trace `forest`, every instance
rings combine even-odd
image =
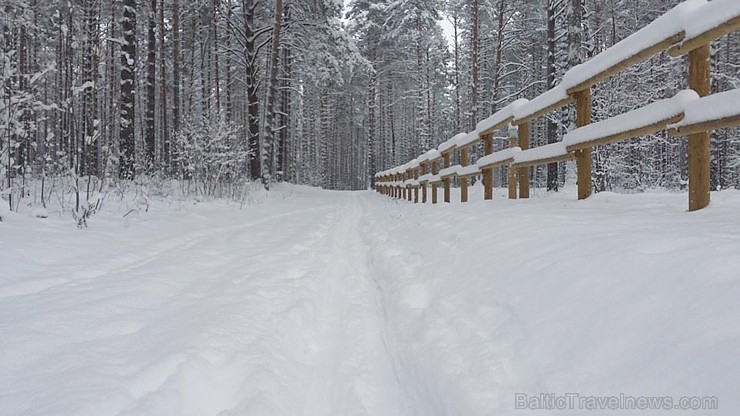
[[[479,121],[518,98],[533,98],[557,84],[566,70],[610,47],[677,4],[677,0],[251,0],[2,0],[0,47],[0,192],[15,210],[33,182],[68,184],[80,200],[88,200],[95,188],[171,180],[191,183],[205,195],[229,195],[245,183],[258,182],[268,188],[272,182],[283,181],[332,189],[368,189],[374,173],[404,162],[460,132],[472,130]],[[594,191],[637,192],[652,188],[683,189],[686,185],[686,142],[661,132],[638,140],[599,147],[593,153]],[[686,87],[685,64],[664,53],[628,70],[593,89],[593,108],[596,121],[636,108],[644,102],[669,97]],[[740,139],[737,128],[712,133],[712,190],[740,187]],[[740,43],[736,32],[712,44],[712,91],[723,91],[740,86]],[[532,147],[559,141],[574,125],[574,111],[565,109],[532,126]],[[556,191],[574,175],[570,161],[533,168],[532,186]],[[506,184],[506,174],[496,171],[495,183]],[[41,200],[50,198],[50,185],[41,188]]]

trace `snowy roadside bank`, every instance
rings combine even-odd
[[[485,203],[476,193],[466,205],[419,206],[386,199],[372,210],[376,222],[366,231],[375,238],[370,249],[386,304],[391,344],[402,372],[402,383],[421,407],[419,414],[454,415],[594,414],[585,410],[533,411],[515,409],[515,394],[568,393],[595,396],[631,395],[640,396],[716,396],[720,408],[703,414],[734,415],[740,408],[736,379],[740,371],[740,219],[740,192],[731,191],[714,194],[712,206],[703,212],[686,213],[684,195],[667,193],[631,195],[599,194],[586,201],[576,202],[568,192],[528,201],[497,200]],[[661,409],[639,414],[675,414]]]

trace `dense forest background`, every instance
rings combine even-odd
[[[107,182],[176,179],[199,183],[203,192],[212,194],[248,181],[287,181],[336,189],[366,189],[374,173],[407,161],[459,132],[472,130],[476,123],[517,98],[533,98],[556,84],[565,71],[628,36],[677,4],[677,0],[291,0],[0,0],[0,180],[0,192],[11,200],[23,198],[28,181],[51,178],[71,178],[80,194],[81,182],[94,189]],[[686,139],[672,139],[664,133],[594,149],[594,185],[597,190],[635,191],[652,187],[681,188],[686,186]],[[687,87],[686,62],[662,54],[594,87],[594,118],[598,120],[633,109]],[[740,133],[729,128],[712,135],[712,189],[740,187]],[[713,91],[740,88],[740,43],[735,32],[712,45]],[[573,124],[573,111],[566,109],[532,124],[532,146],[558,141]],[[568,163],[535,168],[532,177],[535,186],[557,190],[574,170]],[[496,184],[505,184],[506,176],[497,171]]]

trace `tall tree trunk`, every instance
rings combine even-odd
[[[432,67],[429,48],[425,49],[425,82],[426,104],[427,136],[425,145],[423,149],[425,151],[432,147],[432,137],[434,137],[435,127],[433,113],[433,107],[434,99],[431,82],[431,75]]]
[[[460,84],[460,65],[459,52],[458,29],[458,18],[456,14],[453,17],[454,43],[454,66],[455,88],[455,131],[458,132],[462,130],[461,119],[461,107]]]
[[[423,55],[427,52],[421,48],[426,49],[421,35],[422,29],[420,20],[417,16],[416,23],[416,33],[418,37],[415,41],[416,63],[416,81],[417,85],[416,100],[416,107],[417,113],[415,119],[417,127],[415,133],[418,145],[410,147],[411,153],[417,153],[422,149],[426,149],[430,144],[430,127],[428,123],[428,113],[426,107],[428,103],[426,96],[426,87]]]
[[[262,176],[261,153],[259,131],[259,106],[255,36],[254,26],[255,4],[254,0],[243,0],[243,8],[245,27],[245,49],[247,97],[248,139],[250,164],[250,176],[252,180],[257,180]]]
[[[471,129],[475,129],[478,117],[478,101],[479,65],[479,0],[471,0],[471,7],[472,16],[471,21],[472,26],[471,35],[471,95],[471,114],[470,125]]]
[[[211,55],[214,69],[214,87],[216,102],[216,113],[217,119],[220,118],[221,102],[220,96],[221,96],[220,82],[219,57],[218,23],[219,0],[213,0],[212,22],[213,52]]]
[[[90,1],[87,22],[88,51],[87,66],[86,71],[89,73],[87,78],[90,83],[90,87],[86,91],[85,98],[88,109],[88,115],[85,142],[85,146],[86,150],[85,155],[86,160],[85,169],[87,175],[99,175],[99,163],[100,151],[99,153],[98,133],[99,129],[97,97],[97,78],[99,26],[99,9],[100,3],[97,1]]]
[[[123,41],[121,53],[121,109],[120,132],[120,179],[135,179],[135,85],[136,61],[136,0],[123,0],[123,16],[122,23]]]
[[[548,0],[547,5],[547,71],[547,88],[550,89],[555,86],[556,70],[555,53],[556,55],[556,38],[555,21],[556,15],[555,10],[556,4],[556,0]],[[548,191],[558,191],[558,163],[549,163],[547,166],[547,187]],[[547,143],[553,143],[557,142],[557,127],[554,121],[548,117],[546,127]]]
[[[226,82],[225,86],[226,92],[226,108],[225,115],[227,123],[231,123],[233,117],[232,88],[233,85],[231,67],[231,38],[233,31],[232,25],[233,11],[231,0],[227,0],[226,4],[227,14],[227,25],[228,29],[226,35],[226,51],[225,60]]]
[[[72,19],[72,6],[68,3],[67,12],[67,25],[68,29],[66,35],[64,61],[64,71],[65,75],[64,84],[64,93],[65,125],[64,130],[66,139],[65,142],[65,156],[68,158],[67,165],[69,169],[74,169],[76,164],[77,156],[77,139],[74,121],[73,96],[73,90],[74,74],[73,65],[74,51],[73,46],[76,34]]]
[[[146,93],[147,97],[145,119],[145,141],[146,145],[145,162],[146,169],[153,170],[155,166],[156,143],[155,138],[155,106],[156,70],[156,26],[157,0],[151,0],[151,9],[148,18],[148,24],[147,63]]]
[[[107,72],[108,84],[108,91],[105,128],[106,128],[105,142],[106,152],[103,165],[104,170],[103,174],[108,174],[107,169],[111,154],[117,154],[118,144],[115,133],[120,120],[118,109],[120,94],[115,93],[120,87],[120,83],[118,79],[118,71],[117,58],[120,53],[117,49],[119,47],[117,42],[108,42],[108,68]],[[119,34],[116,25],[116,3],[111,4],[111,17],[107,37],[114,40]]]
[[[269,182],[274,174],[275,132],[275,105],[277,93],[277,79],[279,64],[280,36],[281,31],[283,12],[283,4],[282,0],[275,0],[274,25],[272,35],[272,45],[270,61],[270,72],[267,89],[266,110],[266,118],[265,156],[267,167],[263,174],[263,181],[266,188],[269,188]]]
[[[199,36],[200,64],[200,88],[201,92],[200,119],[204,121],[210,118],[210,79],[210,62],[208,58],[208,54],[210,51],[209,42],[208,44],[209,33],[206,24],[203,20],[207,19],[208,14],[203,14]]]
[[[584,7],[583,0],[570,0],[570,10],[568,30],[568,45],[569,49],[568,56],[568,67],[572,68],[584,61],[585,57],[584,39],[582,22],[584,13]]]
[[[289,45],[285,44],[281,46],[282,58],[281,57],[282,72],[282,79],[280,82],[280,89],[279,94],[280,98],[279,131],[278,163],[277,170],[280,175],[280,180],[289,180],[288,164],[291,157],[290,152],[289,140],[290,132],[290,105],[291,51]],[[285,18],[287,23],[289,16],[287,12]]]
[[[491,114],[495,113],[497,111],[499,91],[501,76],[501,72],[503,48],[505,33],[505,15],[506,9],[505,0],[500,0],[498,6],[498,14],[497,25],[498,25],[496,37],[496,52],[494,66],[492,70],[493,80],[493,91],[491,99],[492,99]]]
[[[367,93],[367,102],[366,104],[368,109],[367,130],[367,136],[366,140],[368,164],[368,169],[367,173],[371,187],[374,186],[374,175],[376,172],[375,132],[376,116],[376,93],[377,71],[373,70],[370,74]],[[375,67],[375,58],[374,50],[371,50],[369,56],[369,60]]]
[[[173,0],[172,7],[172,17],[173,25],[172,29],[173,35],[173,55],[172,59],[173,65],[173,102],[172,106],[173,114],[173,131],[176,136],[178,134],[180,126],[180,92],[181,78],[180,63],[181,59],[180,54],[180,19],[179,0]]]
[[[278,82],[279,90],[277,91],[280,101],[279,108],[279,113],[277,117],[277,130],[278,138],[276,160],[277,165],[276,170],[279,181],[287,180],[287,170],[289,154],[289,140],[290,128],[289,124],[290,100],[290,90],[291,66],[290,59],[291,50],[289,44],[284,44],[280,46],[280,54],[281,56],[279,66],[281,67],[282,77]],[[290,17],[290,5],[287,1],[283,9],[283,25],[289,25]]]
[[[169,173],[171,166],[171,148],[169,127],[168,123],[167,98],[167,80],[165,52],[165,24],[164,13],[165,5],[164,0],[161,0],[159,10],[159,34],[160,56],[160,99],[161,117],[160,121],[161,127],[162,153],[162,162],[165,172]],[[176,57],[173,61],[177,61]]]

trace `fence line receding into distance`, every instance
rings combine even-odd
[[[438,188],[442,187],[444,202],[450,202],[450,187],[452,178],[459,178],[461,202],[467,202],[469,178],[481,175],[484,186],[484,199],[493,199],[493,167],[508,167],[508,195],[510,199],[529,198],[529,167],[575,159],[577,171],[578,200],[588,198],[592,191],[591,168],[592,147],[628,140],[667,129],[672,137],[688,136],[689,211],[705,208],[710,200],[710,130],[740,126],[740,88],[710,95],[710,42],[740,29],[740,0],[688,0],[675,7],[648,25],[587,61],[568,70],[558,85],[531,100],[519,99],[477,124],[475,131],[457,135],[406,164],[375,174],[375,189],[384,195],[424,203],[428,201],[427,186],[431,185],[431,203],[438,203]],[[688,54],[688,90],[681,91],[673,97],[650,103],[643,107],[592,124],[591,89],[598,83],[666,50],[673,58]],[[572,103],[576,106],[576,128],[566,134],[560,142],[529,149],[530,122]],[[501,130],[508,130],[508,148],[493,153],[494,134]],[[470,147],[482,141],[485,155],[474,162],[470,160]],[[452,154],[459,151],[459,164],[451,166]]]

